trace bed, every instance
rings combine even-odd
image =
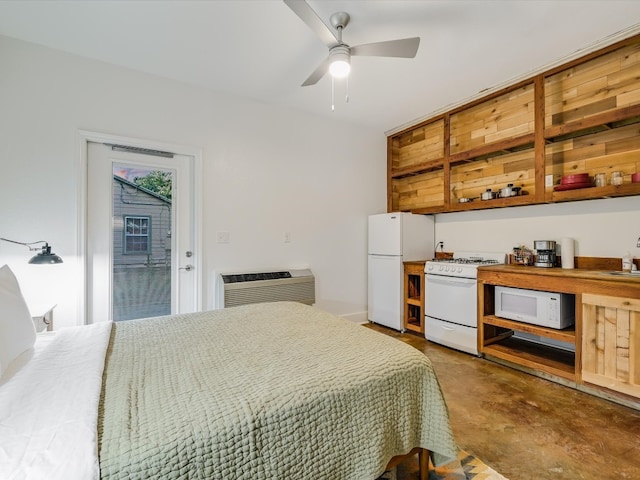
[[[54,335],[39,335],[35,347],[23,352],[5,371],[0,384],[0,478],[128,479],[171,478],[210,479],[376,479],[390,463],[410,452],[430,452],[437,464],[456,456],[445,403],[428,357],[401,342],[309,306],[281,301],[206,312],[62,329]]]

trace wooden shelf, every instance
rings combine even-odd
[[[452,203],[449,211],[451,212],[497,208],[531,204],[531,197],[528,195],[520,195],[518,196],[503,198],[498,198],[484,201],[480,199],[476,199],[471,202],[463,203]]]
[[[452,165],[465,162],[475,161],[507,154],[535,147],[534,146],[534,134],[530,133],[517,137],[487,144],[481,147],[474,148],[474,149],[449,155],[449,163]]]
[[[634,105],[599,114],[590,116],[583,119],[555,126],[547,127],[544,133],[545,139],[549,142],[555,142],[577,137],[632,124],[640,122],[640,105]]]
[[[482,346],[482,354],[489,355],[513,363],[561,377],[572,381],[576,380],[575,354],[561,349],[541,345],[511,337],[502,341],[488,345]]]
[[[423,323],[423,319],[422,321],[420,321],[416,318],[412,318],[407,321],[404,327],[408,330],[420,333],[424,333]]]
[[[483,322],[487,324],[523,332],[573,344],[575,344],[575,328],[573,327],[561,330],[544,327],[502,318],[494,315],[487,315],[483,317]]]
[[[428,161],[407,167],[400,168],[392,170],[391,177],[395,179],[419,174],[443,168],[444,162],[444,158]]]
[[[450,210],[446,210],[444,204],[442,205],[434,206],[430,207],[418,208],[414,209],[410,209],[411,212],[417,214],[426,214],[441,213]]]
[[[415,261],[411,262],[404,262],[404,329],[420,333],[424,333],[424,273],[425,261]]]
[[[581,189],[562,191],[555,191],[549,192],[550,200],[554,202],[558,202],[597,198],[609,198],[633,195],[640,195],[640,183],[628,183],[620,185],[609,185],[601,187],[589,187]]]

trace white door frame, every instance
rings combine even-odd
[[[88,142],[105,143],[110,143],[154,150],[168,151],[178,154],[192,156],[194,160],[193,168],[192,189],[194,203],[193,222],[194,231],[193,235],[195,255],[195,261],[190,263],[195,265],[194,290],[194,304],[198,311],[202,309],[203,299],[202,291],[203,279],[202,218],[202,150],[198,148],[180,145],[89,131],[79,130],[77,134],[78,182],[77,202],[78,210],[78,237],[77,241],[78,261],[78,290],[81,294],[78,299],[77,312],[77,325],[83,325],[87,323],[87,218],[88,150]]]

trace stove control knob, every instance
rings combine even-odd
[[[463,271],[463,268],[462,267],[458,267],[457,271],[459,272],[459,273]]]
[[[445,272],[446,270],[448,273],[449,269],[449,266],[446,266],[445,268]]]
[[[439,271],[442,271],[444,267],[442,265],[440,266],[439,267]]]

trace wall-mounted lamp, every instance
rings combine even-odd
[[[0,240],[7,242],[26,246],[31,251],[36,251],[40,250],[40,252],[31,258],[28,263],[33,264],[56,264],[63,263],[63,260],[57,255],[51,252],[51,248],[47,242],[43,241],[39,241],[28,243],[20,242],[0,237]],[[33,247],[32,245],[40,244],[44,243],[45,245],[41,247]]]

